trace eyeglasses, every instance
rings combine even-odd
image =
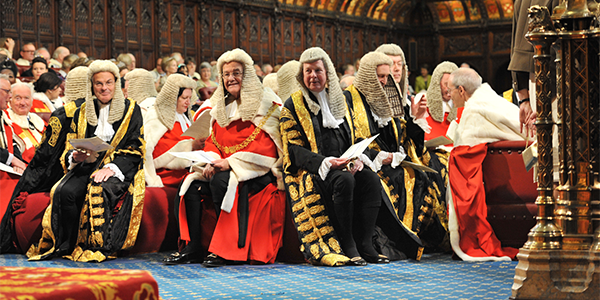
[[[453,89],[454,90],[458,90],[460,87],[461,86],[455,87],[454,88],[449,86],[448,87],[448,93],[451,93]]]
[[[235,78],[239,78],[243,76],[243,72],[237,71],[235,71],[231,73],[223,73],[223,78],[227,78],[231,76],[233,76]]]
[[[8,94],[11,94],[13,92],[9,89],[5,89],[1,88],[0,89],[1,90]]]
[[[33,53],[36,51],[34,50],[22,50],[22,52],[29,53]]]

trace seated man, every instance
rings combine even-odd
[[[425,133],[425,140],[429,140],[441,136],[445,136],[451,122],[457,118],[457,108],[453,105],[447,85],[449,75],[459,67],[454,63],[446,61],[438,65],[433,72],[431,83],[427,90],[426,94],[428,110],[427,123],[431,128],[430,132]]]
[[[281,101],[270,89],[264,89],[254,70],[252,58],[240,48],[223,53],[218,60],[218,68],[221,82],[210,100],[212,108],[211,135],[206,139],[204,151],[215,159],[209,164],[200,163],[193,166],[194,173],[186,178],[180,189],[179,220],[181,240],[188,242],[183,249],[164,260],[167,265],[201,261],[202,202],[212,200],[215,204],[218,220],[208,250],[211,254],[202,262],[205,267],[221,267],[231,261],[257,263],[273,263],[282,242],[285,207],[285,197],[281,175],[282,148],[278,127]]]
[[[13,242],[19,238],[11,235],[15,232],[13,222],[15,212],[25,208],[25,200],[30,194],[50,192],[55,183],[61,179],[67,172],[67,165],[60,159],[65,148],[67,134],[69,130],[73,116],[78,107],[84,102],[87,91],[91,88],[88,77],[88,67],[77,67],[68,74],[65,86],[65,104],[54,111],[50,117],[50,121],[45,130],[43,141],[38,148],[34,156],[20,179],[13,192],[8,195],[10,202],[7,209],[7,214],[3,216],[0,228],[0,253],[13,252]],[[31,236],[25,236],[20,240],[31,240]],[[17,249],[24,253],[27,249]]]
[[[482,84],[482,79],[473,69],[465,68],[460,68],[451,73],[448,83],[448,88],[454,104],[458,107],[465,107],[459,124],[451,124],[448,134],[454,141],[454,147],[451,152],[448,167],[449,171],[451,194],[449,227],[452,247],[456,254],[463,260],[509,260],[515,258],[519,250],[512,248],[502,248],[491,227],[487,220],[487,209],[485,193],[482,178],[482,163],[486,155],[488,143],[504,140],[523,140],[524,136],[520,131],[518,109],[514,104],[508,102],[494,92],[488,84]]]
[[[370,161],[364,154],[351,165],[349,159],[339,157],[354,143],[355,137],[354,126],[335,72],[335,68],[328,55],[321,48],[315,47],[304,51],[299,60],[301,64],[296,78],[302,88],[286,100],[282,113],[280,124],[284,146],[284,169],[286,188],[291,199],[292,212],[302,244],[301,249],[306,259],[315,264],[334,266],[342,264],[364,266],[368,263],[388,263],[389,259],[381,255],[374,249],[372,238],[375,232],[375,225],[382,200],[382,189],[377,174],[363,165],[363,161]]]
[[[12,97],[10,101],[11,107],[7,109],[4,117],[9,119],[12,123],[12,129],[15,134],[20,137],[24,144],[21,150],[22,157],[25,162],[29,163],[35,153],[37,146],[41,143],[45,125],[45,121],[35,113],[30,112],[33,101],[33,90],[30,85],[23,83],[15,83],[12,87]]]
[[[372,170],[377,171],[384,185],[386,209],[381,211],[378,224],[386,235],[396,244],[397,249],[413,259],[420,259],[422,248],[420,236],[424,237],[427,245],[438,244],[443,241],[446,231],[434,210],[444,211],[444,199],[439,199],[439,190],[424,172],[402,163],[404,161],[411,162],[411,158],[407,155],[403,145],[408,137],[406,133],[406,128],[400,119],[392,117],[391,106],[384,90],[387,80],[391,80],[390,71],[392,61],[387,55],[377,52],[370,52],[363,57],[360,62],[360,68],[354,82],[344,93],[348,105],[351,109],[357,138],[361,139],[380,134],[371,144],[367,154],[374,164]],[[432,236],[438,236],[438,241],[431,241]]]
[[[117,251],[131,248],[135,242],[141,216],[145,186],[143,167],[143,158],[145,150],[143,136],[143,122],[140,108],[135,102],[125,99],[122,93],[118,67],[110,61],[98,60],[89,65],[88,79],[93,87],[88,90],[84,103],[74,114],[68,135],[64,153],[61,158],[70,170],[52,189],[50,204],[46,211],[46,216],[51,216],[47,222],[43,221],[43,231],[39,244],[32,246],[27,253],[30,260],[40,260],[62,255],[74,261],[93,261],[100,262],[114,256]],[[109,150],[97,153],[89,149],[75,149],[68,141],[75,138],[89,138],[94,136],[98,137],[112,146]]]
[[[432,199],[430,204],[432,209],[427,209],[427,214],[436,214],[429,220],[433,222],[424,222],[419,235],[427,251],[446,251],[450,249],[447,232],[446,187],[448,182],[447,173],[447,163],[449,152],[439,149],[431,151],[424,147],[424,136],[430,129],[425,117],[427,113],[427,100],[424,96],[417,102],[412,101],[408,95],[408,69],[405,63],[404,53],[398,45],[392,44],[383,44],[377,48],[375,52],[382,52],[389,56],[393,62],[390,75],[384,88],[393,112],[393,117],[400,119],[399,125],[406,136],[402,140],[402,146],[413,163],[429,167],[438,173],[426,172],[432,184],[428,186],[428,192]],[[433,228],[428,229],[429,225]]]

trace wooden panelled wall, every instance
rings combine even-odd
[[[440,61],[449,60],[459,63],[466,61],[476,68],[486,80],[503,89],[509,83],[506,74],[510,45],[510,24],[472,24],[459,29],[420,25],[416,30],[408,26],[387,24],[340,14],[327,13],[303,7],[286,6],[275,1],[257,1],[253,2],[201,0],[0,0],[0,35],[12,37],[17,41],[15,57],[23,43],[34,42],[37,47],[46,46],[50,51],[62,44],[75,53],[82,51],[95,58],[112,58],[123,52],[131,52],[137,57],[137,65],[152,70],[158,57],[175,52],[196,58],[198,62],[215,60],[225,51],[238,47],[247,51],[257,63],[280,64],[292,59],[298,59],[304,49],[314,46],[320,46],[328,52],[338,67],[351,62],[383,43],[398,43],[408,55],[417,56],[410,67],[416,71],[419,64],[427,63],[433,68]],[[410,41],[416,44],[415,53],[408,53]]]

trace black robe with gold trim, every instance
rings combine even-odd
[[[389,165],[382,166],[378,173],[387,196],[383,200],[391,203],[385,203],[388,208],[393,208],[391,215],[384,211],[380,212],[378,224],[390,239],[394,241],[399,249],[412,258],[420,259],[420,250],[416,257],[411,257],[417,244],[410,246],[414,240],[403,240],[398,234],[397,221],[401,221],[403,227],[418,236],[423,246],[430,248],[435,248],[447,242],[447,223],[445,193],[446,168],[437,155],[431,155],[424,146],[422,129],[416,124],[395,117],[385,126],[380,128],[372,116],[371,109],[363,94],[352,85],[343,93],[352,112],[357,140],[379,134],[369,147],[368,156],[373,161],[380,151],[385,151],[391,153],[398,152],[401,145],[407,154],[406,161],[430,167],[439,173],[424,172],[405,166],[398,166],[394,169]]]
[[[109,194],[103,187],[103,182],[95,183],[91,177],[93,172],[89,174],[87,193],[80,216],[77,241],[74,251],[68,258],[75,261],[96,261],[100,262],[115,255],[117,251],[129,249],[134,245],[140,225],[145,187],[145,182],[143,168],[143,159],[145,155],[145,143],[143,139],[143,121],[140,108],[135,102],[125,98],[125,108],[123,117],[112,125],[115,133],[110,143],[114,148],[105,152],[100,152],[95,164],[94,172],[109,163],[113,163],[118,166],[125,178],[124,182],[129,184],[127,191],[122,195]],[[44,215],[42,222],[43,230],[39,244],[32,246],[27,253],[30,260],[36,260],[43,259],[53,254],[56,246],[61,244],[55,233],[59,232],[61,209],[60,201],[55,201],[54,193],[61,184],[69,179],[73,172],[68,172],[63,178],[52,187],[50,194],[52,200]],[[91,126],[86,122],[85,103],[75,112],[66,141],[72,138],[88,138],[94,136],[96,126]],[[73,148],[68,142],[61,160],[64,166]]]
[[[81,98],[58,108],[53,112],[45,129],[43,140],[36,151],[34,156],[19,180],[14,190],[6,212],[2,218],[2,222],[0,226],[0,253],[12,252],[16,250],[14,246],[12,232],[12,220],[14,211],[19,209],[20,204],[13,205],[18,198],[22,201],[29,194],[49,192],[54,184],[66,174],[66,170],[59,160],[64,151],[66,139],[70,124],[77,108],[86,100]],[[20,249],[25,252],[28,249]]]
[[[321,197],[326,197],[317,183],[318,170],[325,156],[319,152],[323,143],[317,116],[310,112],[301,91],[297,91],[285,102],[280,118],[280,126],[284,153],[283,164],[285,187],[291,202],[292,214],[299,236],[301,244],[301,250],[308,261],[314,264],[333,266],[344,264],[350,259],[344,255],[325,207],[325,200]],[[353,125],[349,114],[347,112],[344,124],[340,124],[340,131],[346,135],[347,143],[352,144],[354,140]]]

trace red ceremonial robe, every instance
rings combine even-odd
[[[425,132],[425,141],[430,140],[436,138],[440,136],[446,136],[447,131],[450,123],[447,119],[449,112],[444,112],[443,122],[438,122],[434,120],[429,112],[429,107],[428,112],[426,120],[431,129],[429,133]],[[457,113],[457,123],[459,123],[460,118],[462,114],[463,108],[458,108]],[[452,144],[448,144],[447,146],[452,146]]]
[[[30,111],[30,112],[38,114],[41,113],[48,113],[48,114],[52,113],[53,109],[49,108],[43,101],[37,99],[33,99],[32,101],[32,105]]]
[[[519,250],[515,248],[502,247],[491,226],[487,220],[487,212],[486,197],[483,182],[483,175],[482,164],[487,152],[487,143],[482,143],[472,147],[466,146],[458,146],[451,151],[448,168],[453,202],[459,227],[460,241],[459,245],[463,252],[472,257],[507,256],[514,260]]]
[[[47,124],[45,121],[35,114],[29,113],[29,127],[21,127],[17,122],[19,117],[15,112],[10,109],[4,111],[6,116],[12,121],[12,128],[13,132],[23,140],[25,147],[21,154],[23,159],[26,163],[29,163],[33,157],[35,153],[36,148],[41,142],[43,137],[43,133]],[[22,120],[25,117],[21,117]]]
[[[180,125],[176,122],[173,127],[173,129],[167,131],[160,139],[156,145],[152,154],[154,159],[155,159],[167,152],[179,142],[185,140],[189,139],[193,139],[192,137],[182,136],[183,132]],[[160,168],[156,169],[156,173],[161,179],[164,186],[170,186],[176,188],[179,186],[182,180],[187,174],[187,169],[174,169]]]
[[[0,219],[5,214],[7,207],[10,202],[11,197],[14,189],[20,178],[20,176],[2,171],[0,171]],[[2,120],[0,118],[0,123],[7,142],[7,149],[10,153],[14,153],[13,144],[13,134],[12,127]]]
[[[238,201],[237,190],[231,213],[221,211],[208,251],[229,260],[242,261],[255,261],[265,263],[274,263],[278,250],[281,246],[285,213],[285,192],[277,189],[276,183],[271,183],[258,193],[249,195],[249,216],[246,242],[243,248],[237,247],[239,233],[237,207]],[[239,119],[232,122],[224,128],[214,121],[212,135],[207,139],[204,151],[217,153],[224,160],[235,153],[225,153],[218,149],[211,138],[213,134],[221,147],[233,146],[241,144],[252,134],[256,127],[252,122]],[[278,154],[276,144],[265,131],[261,130],[257,136],[241,152],[249,152],[268,157],[277,158]]]

